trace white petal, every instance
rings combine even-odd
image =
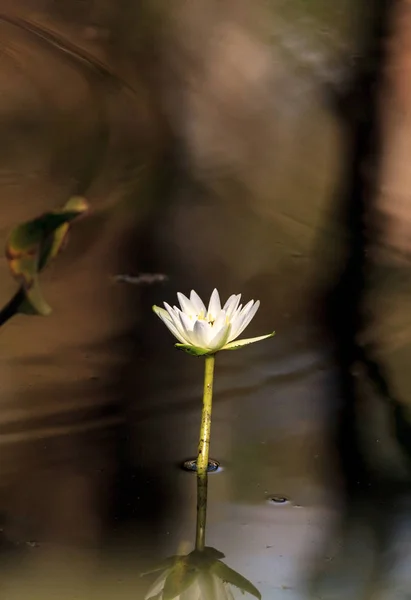
[[[257,300],[254,305],[250,308],[244,316],[242,323],[238,330],[237,335],[237,336],[240,335],[249,324],[254,317],[260,305],[260,301]]]
[[[201,598],[205,600],[225,600],[225,596],[222,596],[220,592],[220,586],[219,584],[223,585],[222,581],[211,575],[205,571],[203,572],[200,571],[198,578],[200,590],[201,590]]]
[[[208,343],[211,336],[212,330],[213,328],[205,321],[201,321],[199,320],[195,322],[193,332],[196,337],[197,341],[196,346],[203,348],[208,348]]]
[[[271,333],[266,335],[245,339],[233,341],[229,343],[228,343],[220,350],[233,350],[241,347],[247,345],[260,341],[273,337],[275,335],[275,331]]]
[[[215,337],[210,340],[208,347],[213,352],[218,350],[222,348],[226,343],[229,337],[231,326],[230,324],[226,324],[223,328],[222,327]]]
[[[169,569],[165,571],[157,578],[148,591],[145,597],[145,600],[149,600],[149,599],[154,597],[160,593],[163,589],[165,581],[171,570],[172,569]]]
[[[202,596],[200,588],[198,584],[198,580],[196,579],[191,586],[181,594],[181,595],[176,598],[176,600],[180,599],[181,600],[202,600]]]
[[[170,331],[179,341],[183,343],[187,343],[186,339],[178,330],[167,311],[159,307],[154,306],[153,309],[154,311],[160,318],[165,324]]]
[[[181,310],[185,313],[190,316],[194,316],[196,313],[195,308],[192,302],[183,294],[179,292],[178,291],[177,295],[181,308]]]
[[[172,320],[168,312],[164,309],[155,305],[152,308],[155,313],[156,314],[165,321],[167,320],[168,321],[172,322]]]
[[[211,337],[215,337],[219,332],[221,329],[225,327],[228,322],[227,318],[226,313],[224,310],[220,310],[219,314],[216,317],[212,326],[210,327],[211,331]]]
[[[190,296],[190,300],[196,310],[196,314],[199,315],[202,313],[203,316],[207,315],[206,314],[206,308],[203,302],[197,293],[193,290],[191,290]]]
[[[247,314],[254,304],[254,300],[250,300],[241,310],[242,311],[237,311],[236,314],[232,317],[231,322],[232,326],[230,338],[232,340],[236,338],[240,334],[240,329]]]
[[[197,340],[196,336],[193,332],[193,327],[195,323],[184,313],[180,311],[179,316],[183,333],[186,338],[190,344],[197,345]]]
[[[181,335],[186,339],[184,333],[184,329],[181,324],[181,319],[180,321],[179,315],[181,311],[175,307],[173,308],[165,302],[164,301],[164,305],[170,317],[171,321],[172,322],[179,333]]]
[[[170,322],[166,322],[164,321],[166,325],[172,334],[175,336],[177,340],[184,344],[188,342],[187,338],[180,333],[174,325]]]
[[[221,304],[219,294],[217,290],[218,289],[214,289],[210,298],[210,300],[208,308],[208,317],[210,317],[214,319],[217,317],[221,309]],[[211,320],[210,318],[208,319]]]
[[[233,317],[238,307],[241,298],[241,294],[237,295],[232,295],[227,301],[223,308],[223,310],[225,310],[227,314],[227,318],[230,319]]]
[[[231,315],[230,321],[231,321],[232,325],[236,319],[241,312],[242,312],[243,306],[242,304],[239,304],[236,309],[235,309]]]
[[[223,310],[227,311],[232,303],[236,301],[235,300],[237,297],[238,296],[234,294],[230,296],[226,302],[223,307]]]
[[[214,596],[220,600],[234,600],[234,596],[232,595],[231,591],[228,586],[229,585],[225,583],[221,580],[217,578],[215,580],[216,595]]]
[[[163,303],[166,309],[172,320],[173,321],[175,321],[177,317],[178,313],[178,312],[175,307],[173,308],[166,302]]]
[[[167,311],[170,316],[172,322],[176,328],[179,333],[184,337],[185,337],[184,328],[182,325],[180,317],[181,311],[176,307],[172,308],[168,303],[164,302],[164,305]]]

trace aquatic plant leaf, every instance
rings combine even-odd
[[[178,561],[176,566],[172,569],[165,582],[163,592],[162,600],[173,600],[189,588],[195,581],[198,575],[198,570],[189,563],[184,556],[183,559]]]
[[[42,296],[38,280],[38,275],[57,255],[63,247],[71,222],[80,216],[88,210],[88,205],[85,199],[81,197],[72,197],[62,209],[55,210],[15,227],[11,232],[6,243],[6,257],[12,274],[20,283],[25,293],[24,299],[15,311],[26,314],[35,314],[46,315],[50,314],[51,309]]]
[[[184,344],[178,343],[174,346],[184,351],[193,356],[203,356],[208,354],[211,352],[207,349],[206,349],[190,345],[191,344]]]
[[[229,567],[224,563],[220,561],[216,561],[211,567],[211,571],[223,581],[238,588],[244,593],[246,592],[253,596],[259,600],[261,600],[261,594],[253,584],[248,580],[240,574]]]
[[[37,268],[37,261],[29,256],[22,258],[19,264],[20,273],[22,280],[22,286],[26,292],[22,296],[22,300],[16,311],[22,314],[27,314],[47,316],[51,313],[51,308],[45,300],[42,294],[38,279]]]
[[[66,233],[69,227],[69,223],[88,210],[88,205],[85,199],[81,197],[72,197],[63,208],[42,215],[32,220],[17,226],[11,231],[6,244],[6,253],[12,272],[19,273],[19,261],[23,258],[38,258],[38,269],[42,270],[57,254],[61,247]]]
[[[53,233],[44,239],[41,246],[41,251],[39,259],[39,271],[43,270],[57,255],[63,248],[66,241],[70,226],[71,221],[75,220],[83,214],[88,211],[89,207],[86,201],[83,197],[73,196],[66,204],[61,211],[57,211],[65,218],[65,222],[54,230]]]
[[[52,311],[51,307],[48,304],[43,297],[37,275],[35,275],[30,286],[26,291],[25,297],[19,307],[18,312],[22,314],[48,316]]]

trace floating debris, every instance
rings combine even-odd
[[[133,285],[152,285],[158,283],[162,283],[168,280],[168,278],[165,274],[155,273],[141,273],[136,275],[122,274],[118,274],[112,277],[115,283],[125,283]]]

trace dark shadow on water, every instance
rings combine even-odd
[[[145,456],[150,453],[145,447],[152,444],[160,455],[167,457],[169,451],[168,447],[167,430],[161,432],[155,440],[146,433],[144,419],[139,419],[139,403],[156,384],[152,374],[152,364],[158,365],[158,370],[169,360],[173,360],[174,349],[171,343],[166,349],[169,355],[164,356],[163,349],[153,337],[155,316],[151,309],[152,305],[158,301],[158,286],[137,286],[124,284],[122,288],[125,296],[125,313],[126,333],[114,343],[122,359],[120,368],[112,375],[112,383],[117,388],[122,414],[126,417],[118,432],[116,450],[117,477],[114,483],[107,542],[121,531],[141,556],[154,558],[162,555],[160,537],[165,535],[164,514],[173,510],[173,492],[166,480],[164,471],[159,464],[155,469],[145,461]],[[171,151],[164,154],[153,168],[153,177],[145,192],[149,195],[150,209],[144,222],[139,221],[124,242],[120,257],[122,273],[164,273],[173,281],[169,257],[161,251],[161,245],[158,241],[158,228],[163,216],[172,208],[174,195],[183,178],[177,143],[170,145]],[[174,294],[174,283],[162,286],[167,296]],[[167,394],[159,383],[159,394]],[[177,370],[184,366],[176,363]]]
[[[330,554],[328,546],[319,560],[311,580],[313,597],[326,579],[333,588],[333,580],[328,573],[336,569],[348,584],[358,575],[358,550],[363,542],[364,530],[371,536],[373,548],[373,564],[364,597],[381,587],[392,565],[388,562],[387,553],[396,541],[394,527],[397,507],[411,492],[411,477],[406,481],[399,481],[371,468],[364,451],[363,433],[367,426],[362,408],[372,389],[372,403],[383,403],[397,444],[409,463],[411,456],[411,424],[407,418],[403,406],[393,393],[389,373],[378,358],[377,348],[361,344],[360,334],[374,326],[366,304],[370,277],[373,266],[367,252],[379,229],[376,205],[382,148],[381,127],[378,105],[383,82],[386,43],[395,2],[384,1],[375,3],[365,26],[363,38],[364,46],[349,89],[334,96],[334,103],[345,134],[345,169],[338,201],[342,209],[338,219],[346,241],[343,250],[343,263],[335,281],[327,292],[325,305],[326,337],[333,350],[336,367],[336,375],[330,392],[331,398],[336,398],[335,420],[332,425],[331,448],[338,458],[342,482],[343,508],[336,531],[331,532],[331,544],[339,540],[340,547],[331,567],[325,563],[325,556]],[[349,537],[355,540],[354,548],[349,541]]]

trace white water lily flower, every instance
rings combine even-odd
[[[234,587],[244,593],[251,595],[257,600],[261,600],[261,594],[250,581],[221,561],[224,556],[221,552],[211,547],[205,547],[201,550],[196,549],[187,555],[178,555],[167,558],[160,564],[142,574],[147,575],[160,572],[159,577],[151,586],[146,595],[144,600],[235,600],[230,587]]]
[[[197,293],[192,289],[189,299],[181,293],[177,294],[180,306],[171,307],[168,303],[164,302],[165,309],[153,305],[153,310],[162,320],[171,332],[180,341],[177,346],[195,355],[208,354],[213,354],[221,350],[231,350],[272,337],[274,332],[267,335],[234,341],[244,330],[249,324],[255,315],[260,305],[259,301],[250,300],[245,306],[240,305],[241,294],[230,296],[222,308],[218,291],[214,289],[207,308]]]
[[[201,600],[208,598],[215,600],[234,600],[234,597],[228,585],[218,577],[211,573],[199,573],[190,586],[180,593],[173,597],[173,600]],[[163,590],[165,582],[170,571],[166,571],[157,579],[145,596],[145,600],[163,600]]]

